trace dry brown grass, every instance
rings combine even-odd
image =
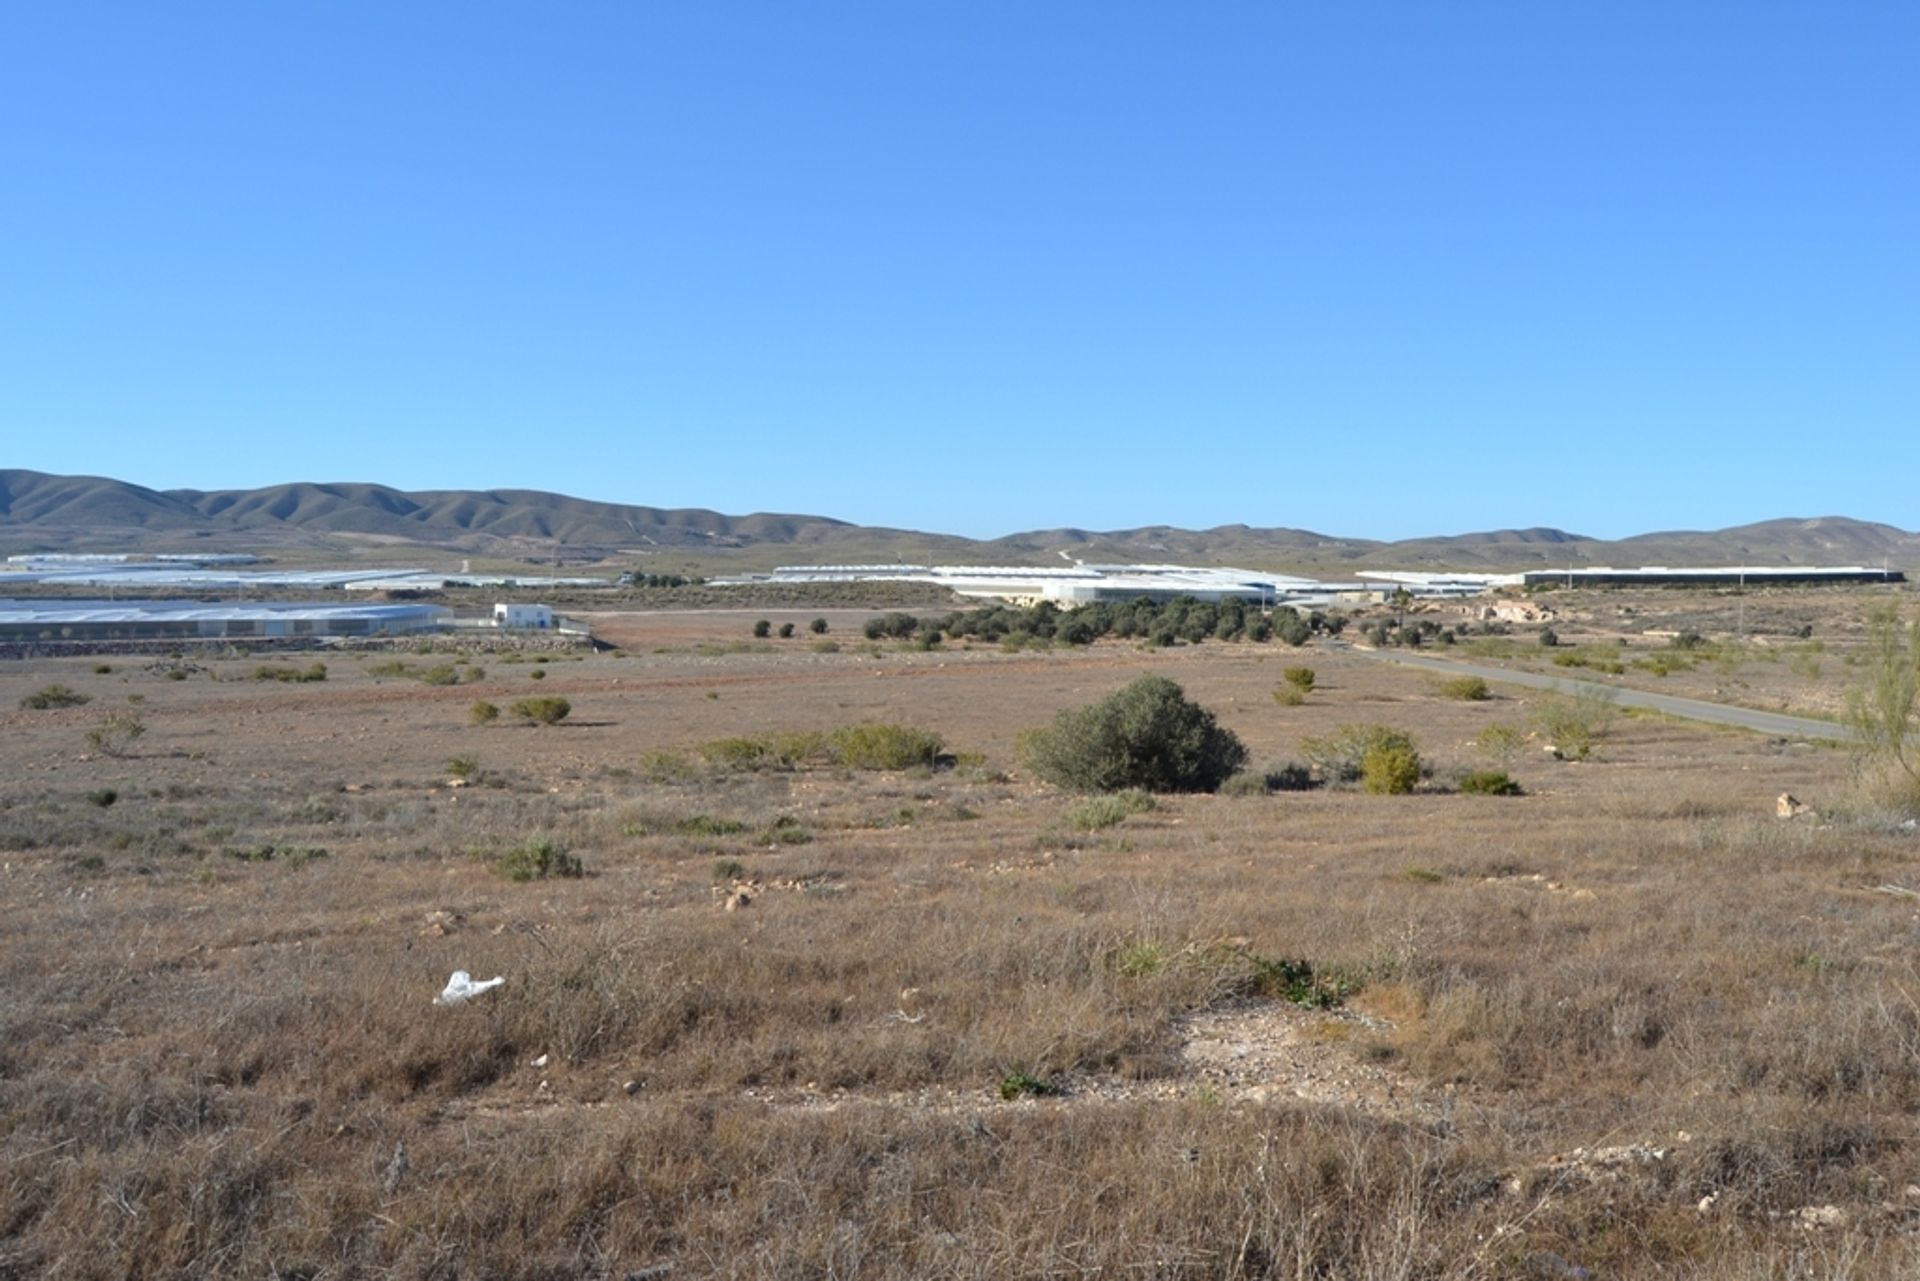
[[[1437,696],[1419,674],[1317,652],[1314,697],[1283,710],[1269,696],[1291,651],[1228,647],[1045,653],[696,652],[675,618],[676,654],[648,652],[645,619],[629,620],[634,656],[552,664],[542,691],[571,700],[574,718],[549,730],[467,725],[469,703],[525,689],[517,675],[447,689],[373,679],[344,658],[315,686],[97,673],[78,659],[0,666],[0,709],[53,680],[95,696],[83,710],[0,715],[0,1275],[408,1277],[843,1276],[1491,1277],[1897,1276],[1911,1271],[1920,1164],[1920,970],[1914,901],[1880,887],[1920,887],[1920,840],[1882,824],[1773,819],[1772,796],[1787,789],[1825,810],[1848,783],[1843,757],[1661,721],[1622,719],[1591,763],[1520,759],[1521,799],[1322,791],[1175,797],[1099,832],[1076,831],[1065,798],[1018,775],[1013,736],[1150,670],[1170,674],[1264,760],[1299,759],[1299,740],[1359,720],[1411,731],[1440,769],[1473,764],[1480,729],[1527,714],[1524,698],[1472,704]],[[1249,1001],[1260,958],[1300,958],[1361,988],[1341,1021],[1302,1024],[1316,1075],[1224,1091],[1194,1078],[1181,1053],[1188,1015]],[[869,720],[937,730],[965,765],[906,773],[700,771],[650,782],[640,758],[730,735],[828,730]],[[475,855],[549,838],[584,861],[585,879],[506,883]],[[149,733],[121,760],[88,752],[85,729],[134,694]],[[454,968],[509,981],[467,1007],[429,1004]],[[1014,1071],[1065,1084],[1063,1096],[1002,1102],[997,1086]],[[1665,1154],[1618,1165],[1573,1151],[1635,1145]],[[328,852],[307,861],[226,857],[265,846]],[[1376,1072],[1409,1107],[1341,1082]],[[473,786],[445,786],[453,756],[477,759]],[[1829,1204],[1845,1222],[1813,1229],[1797,1213]],[[1268,1000],[1274,1025],[1316,1017]]]

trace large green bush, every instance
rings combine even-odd
[[[1244,765],[1248,753],[1237,736],[1218,726],[1212,714],[1186,698],[1180,686],[1165,677],[1143,676],[1096,704],[1061,712],[1051,727],[1028,732],[1020,741],[1024,763],[1045,781],[1081,792],[1109,792],[1135,787],[1151,792],[1212,792]]]

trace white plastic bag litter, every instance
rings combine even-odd
[[[504,977],[498,976],[486,981],[475,982],[467,971],[459,970],[454,972],[445,988],[434,1000],[434,1005],[449,1006],[462,1003],[504,984]]]

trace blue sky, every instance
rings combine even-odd
[[[1914,4],[1030,4],[93,4],[10,5],[0,75],[0,465],[109,475],[157,487],[223,488],[302,480],[373,480],[408,488],[529,487],[650,505],[791,511],[982,537],[1036,527],[1251,523],[1384,538],[1547,523],[1599,536],[1838,513],[1920,528],[1920,21]]]

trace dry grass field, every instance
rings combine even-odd
[[[251,680],[262,657],[34,659],[0,667],[0,1277],[484,1278],[905,1277],[1349,1278],[1896,1277],[1920,1268],[1920,896],[1920,835],[1845,809],[1849,762],[1832,750],[1657,719],[1618,717],[1585,762],[1557,762],[1527,743],[1510,766],[1523,796],[1460,795],[1449,781],[1489,762],[1473,743],[1489,725],[1526,725],[1528,698],[1448,699],[1423,674],[1312,647],[1211,643],[1149,652],[1121,642],[1041,652],[873,648],[836,612],[825,653],[798,611],[799,638],[747,643],[748,614],[647,614],[594,620],[624,652],[538,662],[478,656],[444,686],[382,669],[393,655],[322,654],[324,681]],[[1248,744],[1257,771],[1302,759],[1302,739],[1358,722],[1411,732],[1434,772],[1412,796],[1345,788],[1171,796],[1119,818],[1040,784],[1020,767],[1015,736],[1150,671],[1171,677]],[[711,741],[885,721],[937,732],[948,754],[934,769],[752,768]],[[561,724],[470,723],[471,704],[565,697]],[[433,1004],[453,970],[507,982],[465,1005]],[[1318,678],[1298,706],[1276,704],[1283,668],[1306,663]],[[21,700],[56,683],[91,701],[31,710]],[[1783,790],[1817,813],[1777,819]],[[114,715],[145,732],[94,733]]]

